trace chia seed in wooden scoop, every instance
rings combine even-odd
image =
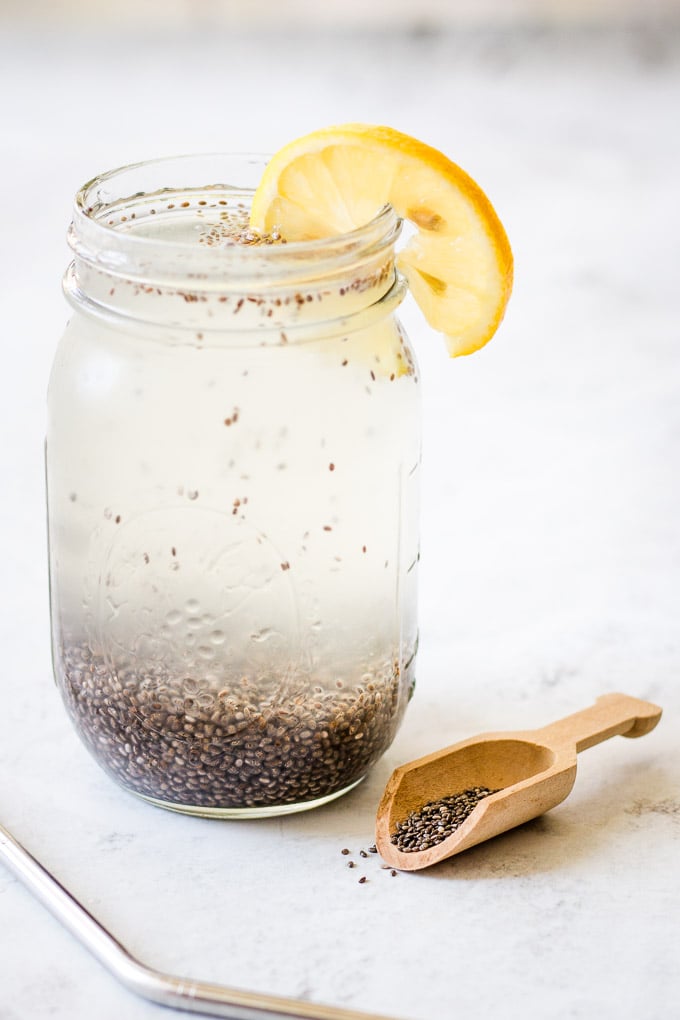
[[[595,705],[542,728],[533,730],[482,734],[399,767],[390,777],[377,812],[376,844],[383,859],[392,867],[407,871],[423,869],[538,816],[560,803],[570,793],[576,776],[577,753],[618,734],[629,737],[643,736],[656,726],[663,711],[657,706],[623,694],[613,693],[598,698]],[[396,845],[395,840],[410,847],[406,850]]]

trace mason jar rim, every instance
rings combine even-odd
[[[127,164],[97,175],[81,186],[76,193],[68,241],[77,258],[111,272],[134,279],[160,278],[190,269],[207,282],[213,277],[260,278],[270,274],[280,279],[299,275],[305,263],[316,275],[340,268],[391,247],[399,236],[402,222],[390,204],[384,205],[369,222],[349,231],[316,239],[275,244],[236,245],[216,248],[201,247],[194,242],[142,236],[104,221],[102,217],[117,204],[157,196],[161,200],[171,194],[195,190],[221,190],[250,198],[256,189],[251,185],[235,185],[223,180],[193,181],[175,185],[166,183],[148,191],[139,187],[140,182],[168,171],[190,173],[193,165],[196,173],[214,163],[215,167],[224,164],[225,170],[239,165],[252,171],[257,167],[264,168],[271,157],[265,154],[212,152],[159,158]],[[114,196],[110,185],[130,179],[129,192]]]

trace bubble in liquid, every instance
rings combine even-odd
[[[223,644],[225,640],[225,635],[222,630],[217,629],[212,631],[209,637],[210,640],[213,644],[218,645]]]
[[[208,661],[214,658],[215,650],[210,646],[202,644],[198,646],[196,650],[198,655],[203,659]]]
[[[259,643],[267,640],[272,634],[272,630],[269,628],[263,628],[255,632],[250,635],[252,641]]]
[[[182,619],[182,615],[180,611],[176,609],[169,611],[166,615],[166,623],[172,627],[177,625]]]
[[[192,598],[187,600],[185,604],[186,613],[193,616],[197,614],[200,608],[200,604],[197,599]]]

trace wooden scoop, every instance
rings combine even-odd
[[[392,867],[407,871],[425,868],[540,815],[566,798],[574,783],[577,765],[577,753],[616,735],[638,737],[650,732],[659,721],[663,710],[652,704],[623,694],[611,693],[598,698],[595,705],[542,728],[534,730],[482,734],[403,765],[394,771],[388,782],[377,812],[376,845],[383,859]],[[403,852],[390,841],[398,823],[426,804],[477,786],[499,791],[482,799],[462,824],[442,842],[421,851]]]

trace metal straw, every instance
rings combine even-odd
[[[254,993],[165,974],[148,967],[135,958],[0,824],[0,856],[19,880],[23,882],[64,926],[80,941],[109,972],[131,991],[157,1004],[203,1015],[241,1020],[386,1020],[390,1018],[330,1006],[316,1005],[304,1001]]]

